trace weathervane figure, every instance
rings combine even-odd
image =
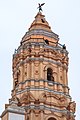
[[[42,11],[42,6],[46,3],[39,4],[41,3],[38,3],[39,7],[37,8],[39,8],[39,12]]]

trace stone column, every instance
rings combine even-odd
[[[40,64],[40,68],[39,66],[40,70],[39,69],[40,72],[40,79],[43,79],[43,65],[41,60]],[[41,55],[40,58],[43,58]]]
[[[18,82],[22,82],[23,80],[23,65],[22,65],[19,67],[20,71],[20,75],[19,79],[20,81]]]
[[[56,82],[59,82],[60,84],[60,66],[58,66],[58,72],[57,70],[58,76],[58,78]]]
[[[30,62],[28,60],[27,67],[27,79],[30,79],[30,71],[31,73],[30,68]],[[28,56],[27,59],[29,58]]]
[[[31,65],[31,79],[34,79],[34,62],[32,60]],[[34,58],[34,56],[31,57]]]
[[[42,110],[41,113],[40,120],[44,120],[44,115]]]
[[[64,83],[66,86],[66,69],[64,67]]]
[[[68,70],[66,70],[66,85],[68,85]]]
[[[30,115],[30,120],[34,120],[34,113],[32,109]]]
[[[68,84],[67,81],[67,73],[65,67],[64,70],[64,84],[67,85]],[[67,87],[65,87],[65,92],[68,93],[69,92]]]
[[[57,91],[57,84],[54,84],[54,90]]]
[[[58,68],[57,73],[58,77],[57,75],[58,78],[56,82],[59,83],[60,83],[60,68],[59,64],[57,70]],[[60,89],[60,85],[56,85],[56,89],[59,91],[62,91]]]

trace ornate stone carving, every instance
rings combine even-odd
[[[52,93],[49,93],[45,92],[47,93],[42,93],[39,98],[39,100],[46,104],[50,104],[58,107],[67,107],[68,104],[67,99],[66,97],[62,95],[61,97],[61,95],[57,95]]]
[[[47,97],[46,93],[43,92],[39,97],[40,101],[46,101]]]
[[[73,102],[70,102],[67,108],[69,111],[75,113],[76,104],[74,100]]]
[[[35,99],[31,93],[30,92],[26,94],[23,94],[21,98],[20,97],[20,102],[23,106],[26,105],[32,101],[35,101]]]
[[[37,69],[35,72],[35,75],[38,75],[39,73]]]

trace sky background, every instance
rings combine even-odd
[[[38,8],[38,3],[42,3],[45,2],[45,4],[43,7],[43,13],[45,16],[45,17],[52,29],[52,31],[58,34],[60,39],[59,42],[59,43],[64,44],[66,45],[67,49],[69,52],[69,65],[68,78],[70,90],[70,94],[72,98],[73,101],[76,101],[76,120],[80,120],[80,69],[80,44],[80,0],[0,0],[0,115],[4,108],[5,104],[8,103],[8,99],[11,98],[11,93],[13,80],[12,75],[12,56],[14,52],[15,48],[17,48],[18,47],[23,36],[30,26],[34,18],[38,11],[37,6]]]

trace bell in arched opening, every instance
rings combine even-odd
[[[47,80],[50,81],[54,81],[53,72],[54,71],[50,68],[48,68],[47,71]]]

